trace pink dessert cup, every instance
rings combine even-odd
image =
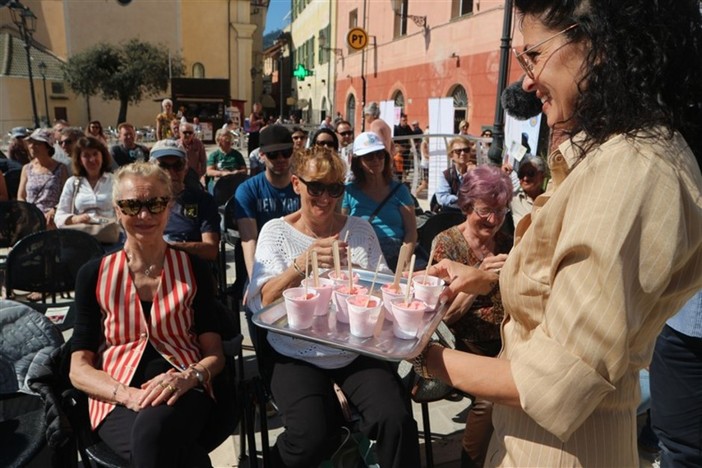
[[[423,301],[415,300],[410,301],[410,307],[406,306],[404,298],[391,300],[391,304],[393,309],[394,318],[393,327],[393,332],[396,337],[402,339],[414,339],[417,335],[423,324],[424,314],[429,308]]]
[[[397,292],[393,292],[389,287],[392,286],[392,283],[381,286],[381,289],[384,306],[386,313],[385,317],[388,321],[392,322],[394,321],[392,308],[390,304],[393,299],[404,298],[407,290],[407,284],[399,284],[399,289]]]
[[[305,288],[301,287],[287,289],[282,293],[284,297],[289,328],[299,330],[306,329],[312,326],[314,319],[314,313],[320,298],[320,293],[313,288],[307,288],[307,298],[305,298]]]
[[[316,316],[323,316],[328,314],[333,292],[335,288],[335,285],[333,280],[326,278],[319,278],[318,286],[314,286],[314,280],[311,278],[307,278],[301,281],[303,288],[306,284],[308,288],[312,288],[316,290],[320,293],[320,297],[319,302],[314,314]]]
[[[337,287],[348,286],[348,271],[343,270],[339,273],[341,273],[340,278],[336,278],[336,272],[332,269],[327,276],[332,279]],[[353,284],[358,284],[359,280],[359,276],[355,273],[353,275]]]
[[[444,288],[445,282],[436,276],[426,275],[426,281],[424,275],[414,276],[412,280],[415,298],[425,302],[429,308],[431,310],[435,309],[440,295]]]
[[[351,334],[357,337],[365,338],[372,337],[380,314],[382,301],[378,298],[373,296],[363,295],[356,295],[354,296],[348,296],[346,299],[348,309],[349,323]],[[368,300],[368,306],[365,305]]]
[[[367,288],[357,285],[354,286],[352,291],[348,292],[348,285],[337,287],[333,294],[334,301],[337,310],[336,317],[336,321],[343,323],[349,323],[348,312],[348,304],[346,301],[346,297],[357,295],[364,295],[368,293]]]

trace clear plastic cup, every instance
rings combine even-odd
[[[378,298],[373,296],[363,295],[356,295],[354,296],[348,296],[346,299],[348,309],[349,323],[351,334],[358,337],[365,338],[373,336],[374,330],[380,314],[382,301]],[[368,300],[368,306],[365,305]]]
[[[323,316],[328,314],[333,292],[335,285],[333,280],[326,278],[319,278],[318,286],[314,286],[314,280],[311,278],[306,278],[301,281],[303,288],[306,284],[308,288],[312,288],[316,290],[320,293],[320,299],[314,314],[316,316]]]
[[[289,288],[282,293],[284,297],[289,328],[299,330],[311,327],[314,320],[314,313],[320,298],[320,293],[313,288],[307,288],[307,297],[305,297],[305,287]]]
[[[392,322],[394,321],[392,309],[391,304],[390,306],[392,300],[398,298],[404,298],[406,294],[408,284],[399,284],[399,291],[394,292],[388,287],[392,287],[392,283],[381,286],[381,290],[383,299],[384,307],[386,311],[385,317],[388,321]]]
[[[394,316],[393,327],[393,332],[396,337],[402,339],[414,339],[417,335],[423,324],[424,314],[429,308],[424,302],[416,299],[410,301],[409,308],[407,305],[404,298],[399,298],[391,301]]]
[[[443,280],[435,276],[427,275],[425,280],[425,275],[419,275],[412,278],[412,282],[415,298],[426,303],[430,310],[432,310],[436,307],[440,295],[444,288],[445,284]]]
[[[347,297],[355,295],[364,295],[368,293],[367,288],[359,285],[355,285],[350,292],[347,284],[339,287],[333,292],[333,296],[337,311],[336,316],[336,321],[344,323],[349,323],[348,312],[348,304],[346,301]]]
[[[332,269],[327,276],[332,279],[337,287],[348,286],[348,271],[341,270],[339,279],[336,276],[336,272]],[[353,275],[353,284],[358,284],[359,280],[359,276],[355,273]]]

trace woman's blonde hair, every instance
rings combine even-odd
[[[166,188],[167,196],[172,199],[173,191],[170,176],[156,164],[148,162],[136,162],[120,167],[114,176],[112,197],[115,202],[120,199],[121,182],[126,178],[130,177],[145,178],[156,178],[160,184]]]
[[[307,149],[296,150],[293,154],[292,167],[292,173],[298,177],[309,169],[311,164],[315,164],[313,176],[318,180],[331,178],[336,182],[343,182],[346,174],[346,166],[336,152],[320,146],[314,146]]]

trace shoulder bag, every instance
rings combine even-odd
[[[87,233],[96,238],[97,241],[103,244],[113,244],[118,242],[120,237],[121,229],[116,220],[111,220],[107,218],[100,218],[101,222],[93,224],[93,223],[86,224],[82,223],[78,224],[64,225],[65,228],[81,231]],[[73,214],[76,214],[75,201],[76,197],[82,178],[78,177],[73,180],[73,192],[71,205]]]

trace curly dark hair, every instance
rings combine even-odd
[[[701,167],[702,145],[702,25],[699,0],[514,0],[521,19],[525,16],[536,16],[548,29],[561,30],[573,24],[579,25],[566,33],[572,41],[587,41],[589,49],[584,66],[586,71],[580,83],[570,136],[583,131],[587,138],[580,147],[583,154],[594,145],[602,143],[616,133],[631,136],[660,125],[670,132],[677,130],[681,132],[692,149]]]

